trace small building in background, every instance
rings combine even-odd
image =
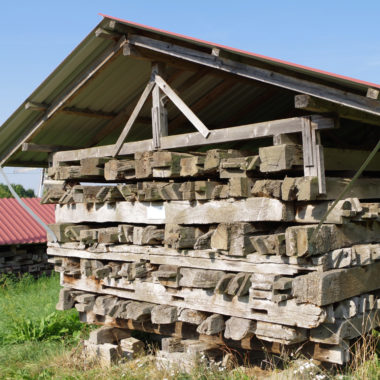
[[[28,273],[36,277],[43,273],[50,274],[53,267],[47,260],[46,248],[47,237],[46,232],[18,202],[13,198],[2,198],[0,201],[0,275],[12,273],[17,275],[21,274]],[[23,198],[22,200],[46,223],[54,223],[55,219],[54,212],[54,205],[40,205],[40,198]]]

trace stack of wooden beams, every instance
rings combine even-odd
[[[56,271],[60,271],[62,288],[58,305],[59,309],[77,308],[83,321],[127,329],[136,329],[175,338],[174,346],[183,351],[184,343],[178,339],[199,340],[213,346],[224,345],[252,350],[263,348],[278,353],[285,349],[300,350],[319,360],[341,364],[349,360],[351,341],[380,323],[378,312],[380,305],[380,180],[376,175],[360,178],[329,215],[316,233],[317,225],[349,180],[335,171],[351,170],[349,157],[346,165],[325,154],[326,180],[326,194],[319,194],[318,178],[303,176],[303,147],[292,142],[261,148],[257,155],[239,150],[212,149],[205,152],[188,153],[165,151],[136,153],[132,159],[91,158],[57,163],[47,171],[52,180],[65,180],[65,185],[53,185],[45,189],[42,203],[57,203],[56,224],[50,226],[58,238],[58,243],[49,243],[48,253]],[[368,172],[380,171],[380,167],[371,166]]]
[[[6,274],[20,274],[29,273],[35,277],[37,277],[43,274],[50,275],[54,266],[48,262],[48,258],[46,252],[46,243],[44,244],[36,244],[14,245],[6,245],[0,247],[0,276]]]

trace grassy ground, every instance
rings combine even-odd
[[[228,379],[232,380],[255,379],[276,379],[280,380],[291,379],[313,380],[336,379],[380,379],[380,368],[376,355],[373,354],[376,339],[366,339],[361,349],[357,350],[356,361],[349,367],[328,372],[309,361],[300,359],[294,362],[285,363],[285,369],[277,370],[269,359],[266,370],[251,366],[226,369],[217,364],[210,368],[201,363],[188,375],[174,369],[157,368],[154,357],[148,354],[137,359],[107,368],[102,368],[99,363],[86,361],[82,355],[83,339],[87,336],[89,327],[81,324],[75,310],[63,312],[54,311],[59,291],[59,282],[57,276],[35,280],[29,276],[16,281],[8,278],[0,280],[0,379],[140,379],[191,379],[208,380]]]

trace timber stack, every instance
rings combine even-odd
[[[281,352],[285,350],[300,352],[322,361],[342,364],[349,360],[351,342],[379,324],[380,262],[380,152],[380,128],[380,86],[312,69],[105,16],[103,20],[0,129],[0,166],[45,167],[49,179],[41,202],[56,204],[56,223],[50,226],[54,233],[48,247],[49,259],[61,276],[62,289],[57,307],[61,309],[77,308],[83,321],[104,326],[87,341],[87,350],[108,360],[124,354],[129,357],[142,346],[131,338],[130,329],[162,336],[162,356],[168,360],[202,351],[212,356],[226,346],[237,350]],[[361,167],[361,177],[349,183]]]
[[[16,199],[12,198],[0,198],[0,278],[4,275],[13,275],[17,277],[28,273],[32,276],[37,277],[43,275],[50,275],[53,271],[53,265],[48,263],[47,248],[47,238],[45,229],[39,224],[25,208],[20,205]],[[24,198],[20,200],[29,207],[39,219],[48,224],[55,222],[55,209],[54,205],[40,205],[40,198]]]
[[[0,275],[11,274],[16,274],[18,275],[28,273],[35,277],[37,277],[43,274],[50,275],[52,271],[53,267],[48,261],[48,257],[46,253],[46,243],[44,244],[36,244],[14,245],[0,246]]]
[[[303,147],[281,136],[279,144],[260,148],[257,154],[237,149],[210,149],[203,152],[146,151],[118,159],[107,157],[61,162],[47,170],[52,180],[65,180],[64,184],[47,187],[42,203],[57,203],[56,216],[57,223],[50,226],[59,240],[49,244],[48,253],[56,271],[61,273],[62,288],[57,309],[77,308],[83,321],[124,329],[136,329],[169,336],[163,345],[167,350],[188,351],[188,342],[207,351],[222,344],[252,350],[266,348],[273,352],[299,349],[316,359],[341,364],[349,360],[350,341],[379,325],[380,289],[380,179],[370,177],[360,178],[324,221],[323,216],[348,182],[347,178],[329,176],[329,169],[336,170],[335,149],[325,149],[326,191],[321,195],[318,178],[298,174],[304,165]],[[108,184],[100,185],[79,184],[90,181]]]

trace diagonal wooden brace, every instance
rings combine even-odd
[[[176,106],[186,117],[203,136],[205,138],[209,137],[210,131],[202,122],[193,112],[183,101],[165,81],[162,77],[157,74],[155,76],[155,82],[159,87],[168,97]]]
[[[117,141],[114,147],[114,150],[112,156],[114,157],[118,155],[127,136],[141,110],[152,90],[155,85],[154,81],[150,80],[148,83],[143,92],[126,124]]]

